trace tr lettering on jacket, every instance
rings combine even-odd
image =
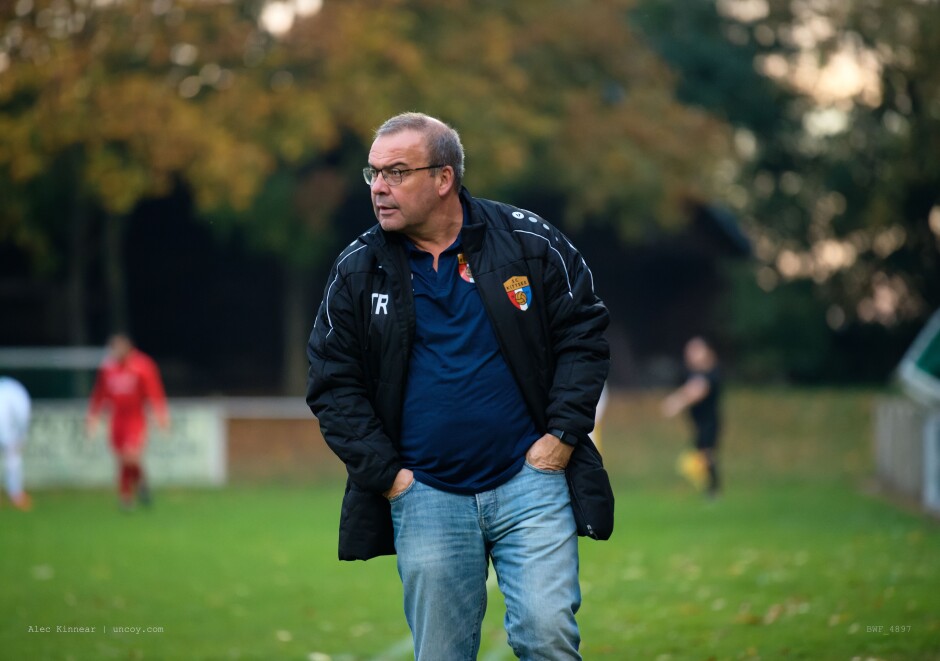
[[[382,294],[373,292],[371,296],[372,304],[372,314],[376,315],[380,314],[387,315],[387,305],[389,297],[388,294]]]

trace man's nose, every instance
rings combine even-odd
[[[385,179],[381,172],[376,172],[371,185],[370,188],[373,194],[377,192],[387,192],[389,188],[388,184]]]

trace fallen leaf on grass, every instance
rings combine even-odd
[[[765,625],[769,625],[775,622],[779,617],[783,611],[783,607],[778,604],[772,604],[768,609],[765,615],[764,614],[763,622]]]
[[[735,617],[734,621],[739,624],[754,625],[760,624],[763,621],[760,617],[752,613],[740,613]]]

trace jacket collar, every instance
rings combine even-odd
[[[481,211],[480,206],[476,200],[472,197],[466,187],[462,187],[460,193],[460,198],[462,203],[468,211],[469,218],[467,224],[465,224],[461,231],[461,241],[464,249],[469,253],[474,253],[479,252],[482,247],[486,229],[486,216]]]

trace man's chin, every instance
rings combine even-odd
[[[394,216],[388,217],[379,216],[378,221],[383,230],[391,232],[399,231],[403,228],[403,224],[400,218]]]

